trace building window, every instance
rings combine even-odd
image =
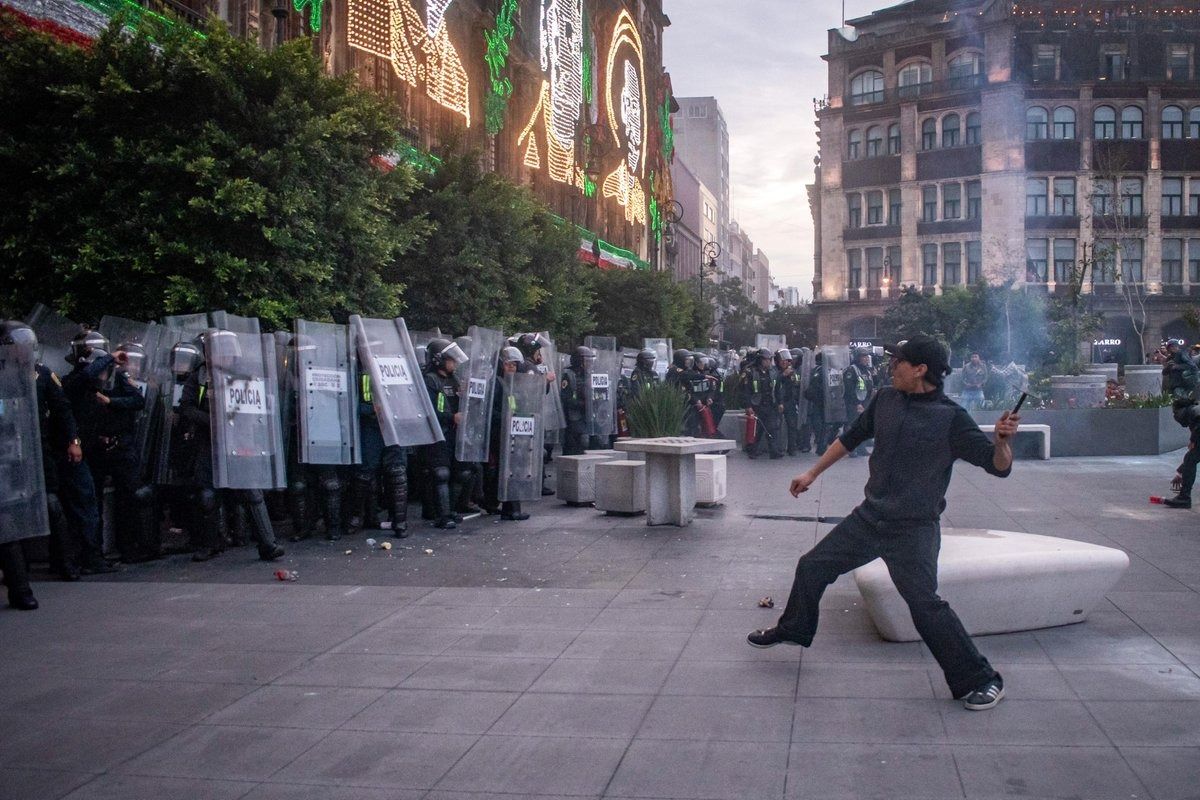
[[[1027,109],[1026,116],[1026,140],[1042,140],[1048,138],[1048,114],[1045,108],[1035,106]]]
[[[1102,80],[1123,81],[1129,78],[1130,69],[1126,45],[1105,45],[1102,49]]]
[[[1162,278],[1164,283],[1171,284],[1183,284],[1183,239],[1162,239]]]
[[[979,219],[981,216],[981,181],[971,181],[967,183],[967,200],[966,215],[967,219]]]
[[[1092,198],[1093,214],[1100,216],[1108,216],[1115,213],[1113,194],[1113,182],[1108,179],[1098,179],[1094,181]]]
[[[966,243],[966,253],[967,267],[966,280],[968,284],[976,284],[980,282],[982,278],[982,261],[981,242],[977,241],[971,241]]]
[[[1076,212],[1076,182],[1074,178],[1055,178],[1053,182],[1054,200],[1053,214],[1057,216],[1074,216]]]
[[[893,188],[888,191],[888,225],[897,226],[901,224],[902,202],[902,190]]]
[[[901,98],[906,99],[914,98],[929,91],[932,81],[932,69],[929,63],[915,63],[904,67],[900,70],[898,78],[898,93]]]
[[[848,135],[847,156],[847,160],[856,160],[861,157],[862,139],[862,131],[855,129],[850,131]]]
[[[1060,47],[1056,45],[1041,44],[1036,47],[1032,72],[1034,81],[1057,81],[1059,77],[1059,65]]]
[[[1109,106],[1100,106],[1094,110],[1094,138],[1101,140],[1110,140],[1116,138],[1116,119],[1115,110]]]
[[[1161,117],[1162,121],[1162,130],[1161,135],[1162,139],[1184,139],[1184,113],[1182,108],[1171,105],[1163,108]]]
[[[893,124],[888,127],[888,137],[887,146],[889,155],[898,155],[901,151],[901,133],[899,124]]]
[[[853,229],[860,228],[862,224],[862,202],[861,195],[857,194],[851,194],[847,196],[847,207],[848,211],[847,220],[848,227]]]
[[[872,191],[867,193],[867,224],[872,225],[878,225],[883,223],[883,195],[882,191]]]
[[[1189,214],[1193,216],[1200,216],[1200,178],[1193,177],[1190,182],[1189,199]]]
[[[1191,109],[1189,113],[1189,137],[1195,139],[1200,139],[1200,105]]]
[[[982,72],[982,59],[979,53],[969,52],[956,55],[948,63],[947,77],[950,88],[957,90],[977,86],[981,82]]]
[[[902,263],[901,250],[899,246],[888,246],[885,261],[885,266],[886,272],[885,279],[889,282],[891,286],[899,286],[901,282],[902,270]]]
[[[935,286],[937,282],[938,272],[938,246],[935,244],[927,244],[922,246],[922,273],[923,285],[929,287]]]
[[[1047,208],[1048,200],[1048,181],[1044,178],[1032,178],[1026,180],[1026,217],[1033,217],[1046,216],[1048,212]]]
[[[932,118],[928,118],[922,122],[922,150],[931,150],[937,147],[937,125],[936,120]]]
[[[866,153],[867,157],[876,157],[882,155],[883,149],[882,129],[877,126],[873,126],[867,129],[866,136]]]
[[[1162,178],[1162,215],[1166,217],[1172,217],[1183,216],[1183,178]]]
[[[961,243],[954,242],[943,244],[943,285],[957,285],[961,283]]]
[[[1123,178],[1121,182],[1121,191],[1122,215],[1126,217],[1140,217],[1144,215],[1143,192],[1143,182],[1141,178]]]
[[[1126,239],[1121,241],[1121,279],[1124,284],[1140,284],[1144,281],[1143,268],[1143,239]]]
[[[1026,283],[1046,283],[1047,277],[1048,239],[1027,239],[1027,268]]]
[[[959,146],[960,137],[960,117],[956,114],[949,114],[943,119],[942,126],[942,146],[947,148]]]
[[[883,275],[883,249],[878,247],[874,247],[866,249],[867,259],[867,287],[871,289],[876,289],[880,288]]]
[[[1188,268],[1189,282],[1193,284],[1200,284],[1200,239],[1190,239],[1188,242]]]
[[[1076,253],[1076,239],[1054,239],[1054,282],[1062,284],[1072,283]]]
[[[937,220],[938,204],[938,190],[936,186],[927,186],[922,188],[922,221],[927,222],[933,222]]]
[[[981,143],[981,115],[977,112],[971,112],[966,115],[965,144],[970,145],[977,145]]]
[[[947,220],[955,220],[961,218],[961,185],[956,183],[950,183],[943,186],[943,218]]]
[[[853,289],[857,289],[861,288],[862,275],[861,264],[861,260],[862,254],[861,250],[847,250],[848,276],[848,288]]]
[[[1066,106],[1060,106],[1055,109],[1053,115],[1053,138],[1060,140],[1072,140],[1076,138],[1076,114],[1073,108]]]
[[[858,106],[879,103],[884,101],[884,81],[882,72],[875,70],[868,70],[854,77],[851,82],[851,105]]]
[[[701,105],[689,105],[687,116],[690,118],[706,118],[708,115],[708,110],[707,106]]]
[[[1137,106],[1127,106],[1122,110],[1121,117],[1121,138],[1128,140],[1144,138],[1144,114],[1141,108]]]
[[[1191,68],[1192,46],[1185,44],[1173,44],[1168,47],[1167,56],[1167,79],[1175,81],[1186,81],[1191,79]]]
[[[1093,282],[1109,284],[1115,282],[1116,272],[1116,257],[1117,249],[1115,240],[1098,240],[1093,250],[1094,261],[1093,268]]]

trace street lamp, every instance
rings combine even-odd
[[[700,266],[699,275],[699,293],[701,312],[705,306],[704,292],[704,287],[705,277],[707,273],[715,274],[718,270],[717,259],[721,256],[722,250],[718,242],[710,241],[704,245],[702,252],[703,261]]]

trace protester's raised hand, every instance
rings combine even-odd
[[[1020,420],[1020,416],[1009,411],[1005,411],[1000,419],[995,426],[995,432],[997,439],[1003,441],[1008,439],[1013,436],[1017,432]]]

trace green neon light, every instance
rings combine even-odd
[[[657,199],[656,184],[656,174],[652,171],[650,175],[650,184],[651,194],[649,202],[649,210],[650,226],[657,243],[661,242],[663,231],[663,219],[661,209]]]
[[[485,99],[485,124],[488,134],[495,135],[502,130],[508,102],[513,93],[513,86],[511,81],[504,73],[510,48],[509,44],[515,33],[515,25],[513,20],[518,8],[518,0],[504,0],[496,18],[496,27],[490,31],[483,31],[486,44],[485,60],[488,66],[490,83],[490,90]]]
[[[674,134],[670,117],[671,96],[667,95],[662,105],[659,109],[659,120],[662,131],[662,153],[665,160],[669,162],[672,158],[674,147]]]
[[[325,0],[293,0],[293,7],[297,12],[304,13],[305,6],[308,6],[308,24],[311,32],[319,31],[321,26],[323,6]]]
[[[583,93],[585,104],[590,105],[593,101],[593,72],[592,39],[590,17],[585,10],[583,18],[583,37],[582,41],[583,53],[582,67],[583,71]]]
[[[442,165],[442,159],[415,146],[410,143],[402,141],[396,145],[395,151],[403,161],[419,169],[429,173],[435,173]]]
[[[78,0],[83,4],[111,18],[121,15],[128,21],[127,27],[132,28],[138,27],[144,22],[150,22],[154,24],[172,27],[176,24],[176,20],[143,7],[132,0]],[[195,35],[205,38],[205,34],[197,30],[191,29]]]

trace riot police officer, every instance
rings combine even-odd
[[[775,365],[780,382],[780,394],[783,408],[782,412],[783,424],[786,428],[787,442],[787,454],[791,456],[798,455],[806,443],[802,441],[799,408],[803,383],[803,377],[798,369],[799,365],[795,360],[791,350],[782,348],[775,353]]]
[[[587,416],[587,401],[583,393],[591,390],[587,380],[587,362],[595,359],[595,351],[585,346],[578,346],[571,354],[569,367],[564,373],[560,387],[561,398],[567,423],[563,443],[563,455],[582,455],[589,447],[589,422]]]
[[[656,370],[657,355],[653,349],[643,349],[636,355],[635,367],[625,383],[625,396],[630,400],[636,399],[644,389],[658,384],[660,380]]]
[[[549,342],[539,333],[524,333],[512,340],[516,349],[521,353],[523,361],[518,366],[518,372],[535,372],[545,377],[547,394],[557,390],[558,379],[552,365],[545,364],[545,349]],[[541,495],[548,496],[555,494],[555,490],[549,487],[549,471],[547,465],[552,462],[554,441],[543,444],[544,457]]]
[[[454,342],[437,337],[427,344],[426,351],[428,359],[423,378],[445,440],[421,447],[422,460],[429,482],[430,502],[435,528],[452,529],[457,527],[454,510],[458,492],[470,490],[470,469],[455,459],[456,426],[460,422],[458,386],[454,373],[458,365],[467,361],[467,356]]]
[[[805,391],[810,380],[811,369],[807,366],[812,361],[806,361],[806,355],[811,353],[808,347],[802,348],[791,348],[792,362],[792,367],[799,377],[799,385],[796,392],[797,396],[797,422],[799,426],[796,453],[807,453],[811,451],[811,444],[813,433],[809,417],[807,396]],[[789,431],[789,445],[792,440]]]
[[[681,348],[673,351],[672,358],[672,363],[668,369],[665,380],[669,385],[681,385],[683,381],[683,373],[693,368],[694,364],[694,356],[690,351]]]
[[[871,352],[869,348],[861,347],[854,350],[854,362],[843,371],[843,392],[846,415],[845,426],[847,430],[864,410],[876,391],[876,374],[871,362]],[[851,458],[866,455],[865,444],[848,454]]]
[[[747,448],[747,456],[753,460],[762,454],[764,439],[768,446],[771,459],[783,458],[783,451],[780,435],[781,416],[783,409],[781,384],[778,373],[772,365],[773,355],[769,349],[761,348],[754,353],[742,383],[743,395],[747,412],[752,413],[758,418],[759,434],[755,442]]]
[[[292,402],[281,404],[290,411],[284,421],[286,442],[288,453],[288,485],[287,492],[289,511],[293,527],[291,541],[300,541],[311,537],[314,518],[309,502],[310,496],[315,496],[320,500],[325,540],[336,541],[342,538],[344,526],[342,508],[342,484],[337,466],[327,464],[307,464],[300,461],[300,433],[299,410],[295,401],[296,387],[291,380],[281,390],[293,393]],[[293,336],[290,343],[296,364],[304,362],[304,349],[317,347],[316,342],[309,336]]]
[[[815,451],[818,456],[823,455],[831,438],[828,424],[825,420],[825,401],[823,353],[819,351],[814,354],[814,365],[810,373],[807,387],[804,394],[805,398],[808,402],[808,423],[812,433]]]
[[[700,359],[700,372],[709,384],[708,399],[708,404],[712,415],[714,428],[718,429],[726,409],[723,388],[723,380],[719,373],[717,359],[711,356],[705,356]]]
[[[510,385],[506,378],[516,374],[529,364],[528,357],[517,347],[509,346],[502,348],[499,356],[497,390],[493,397],[488,464],[485,470],[485,494],[486,510],[491,514],[499,514],[502,521],[521,521],[529,518],[529,514],[523,512],[519,501],[499,501],[500,449],[509,441],[503,430],[504,410],[514,401],[510,394]]]
[[[407,538],[409,493],[408,474],[408,450],[400,445],[385,445],[373,401],[373,388],[369,371],[362,369],[359,376],[358,393],[358,409],[360,424],[361,463],[355,467],[350,497],[349,528],[356,534],[361,528],[376,529],[379,525],[379,512],[377,502],[378,479],[382,476],[383,494],[390,520],[392,535],[397,538]]]

